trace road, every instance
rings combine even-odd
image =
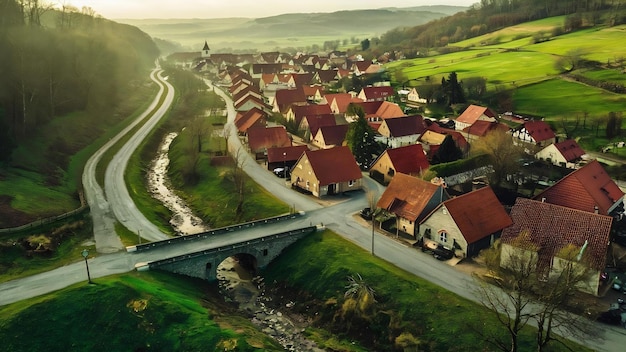
[[[240,152],[244,170],[257,182],[278,197],[297,209],[306,211],[305,215],[295,220],[257,227],[214,238],[214,240],[206,243],[190,242],[187,247],[165,248],[150,251],[134,253],[119,252],[90,258],[89,263],[92,278],[96,279],[100,277],[132,271],[137,263],[175,256],[182,252],[197,250],[257,236],[261,229],[264,234],[281,232],[314,224],[322,224],[359,246],[369,251],[372,247],[372,235],[371,228],[363,225],[353,215],[368,204],[366,192],[351,192],[331,205],[291,190],[283,180],[278,178],[258,164],[246,153]],[[374,238],[376,255],[405,270],[472,301],[478,301],[475,291],[475,283],[471,277],[453,267],[405,245],[387,236],[375,233]],[[41,295],[86,280],[85,262],[79,262],[44,273],[0,284],[0,306],[24,299]],[[97,211],[101,211],[107,218],[112,217],[110,208],[122,208],[113,214],[127,220],[124,224],[138,230],[143,226],[143,216],[132,211],[134,205],[129,206],[130,198],[122,192],[106,205],[97,203],[101,196],[96,191],[93,195]],[[626,343],[626,330],[601,325],[605,332],[601,341],[577,341],[600,351],[621,351]],[[237,155],[236,151],[243,147],[239,142],[232,124],[236,113],[229,97],[218,89],[215,90],[226,101],[228,109],[228,119],[227,130],[233,135],[229,140],[229,150]],[[113,175],[106,178],[119,185],[125,185],[122,178],[112,176],[117,173],[122,174],[125,167],[124,156],[115,156],[117,167],[109,167]],[[369,178],[365,178],[366,187],[380,195],[383,189]],[[128,155],[134,150],[142,137],[128,141],[136,146],[124,147],[120,153]],[[147,234],[160,236],[160,231],[152,229]],[[145,137],[146,133],[139,131]]]

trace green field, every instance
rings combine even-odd
[[[0,307],[0,351],[14,352],[23,351],[224,351],[283,351],[282,347],[276,342],[257,330],[248,319],[236,314],[226,316],[221,312],[227,308],[220,306],[220,298],[207,297],[208,292],[215,289],[203,281],[156,273],[132,273],[123,275],[97,279],[95,285],[78,284],[47,295]]]

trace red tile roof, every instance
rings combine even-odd
[[[263,101],[255,96],[251,95],[247,95],[246,97],[239,101],[235,104],[235,108],[238,109],[245,105],[247,103],[251,102],[255,105],[260,108],[267,107],[267,104]]]
[[[412,115],[408,116],[397,117],[386,119],[383,123],[387,125],[392,137],[399,137],[422,134],[425,130],[425,127],[422,115]]]
[[[282,89],[276,91],[275,96],[275,102],[278,107],[282,111],[286,108],[292,104],[297,103],[305,104],[307,101],[306,97],[304,93],[301,89]]]
[[[431,199],[436,196],[439,198],[437,202],[442,202],[449,197],[442,187],[409,175],[401,173],[396,173],[379,200],[376,206],[386,210],[403,218],[417,222],[427,215],[425,212],[426,207]]]
[[[291,141],[284,126],[276,126],[278,127],[258,128],[253,128],[248,131],[248,144],[251,151],[256,152],[262,152],[273,147],[282,147],[291,146]]]
[[[323,126],[319,128],[318,133],[322,134],[324,141],[325,145],[341,145],[345,139],[349,126],[350,125],[336,125],[334,126]]]
[[[555,138],[555,135],[551,128],[549,124],[544,121],[527,121],[523,126],[527,131],[532,138],[537,142],[539,142]]]
[[[477,121],[479,117],[483,115],[495,118],[497,117],[497,114],[487,107],[483,107],[475,105],[470,105],[456,120],[456,121],[469,124],[472,124]]]
[[[593,161],[569,174],[550,187],[537,195],[532,199],[539,200],[545,199],[546,202],[574,209],[590,212],[594,212],[596,205],[600,214],[609,215],[609,211],[614,204],[623,199],[624,193],[610,177],[597,160]]]
[[[388,98],[394,96],[395,92],[393,88],[389,86],[381,86],[379,87],[366,87],[362,88],[362,91],[365,95],[367,101],[380,100],[384,100]]]
[[[345,146],[341,146],[328,149],[322,149],[314,151],[304,151],[307,157],[315,175],[321,186],[324,186],[335,183],[345,182],[362,178],[362,174],[349,148]]]
[[[297,161],[302,155],[306,151],[310,149],[305,145],[299,145],[295,146],[279,147],[267,148],[267,155],[268,163]]]
[[[263,111],[255,107],[242,114],[235,122],[235,125],[239,132],[245,132],[251,127],[255,125],[265,125],[266,121],[265,122],[266,115]]]
[[[315,135],[319,129],[324,126],[336,126],[336,120],[334,114],[325,114],[323,115],[319,115],[307,116],[303,119],[303,123],[305,119],[308,126],[308,128],[312,136],[316,136]]]
[[[467,127],[463,129],[463,132],[476,136],[483,137],[489,132],[495,130],[509,131],[510,129],[506,124],[502,124],[497,122],[493,122],[481,120],[477,120],[472,125]]]
[[[579,146],[575,140],[571,140],[567,140],[554,144],[554,145],[558,151],[562,154],[566,161],[571,162],[579,158],[586,152]]]
[[[482,188],[445,201],[443,204],[446,208],[460,230],[468,244],[474,243],[511,225],[512,221],[499,201],[491,187],[487,186]]]
[[[407,174],[418,174],[427,170],[430,166],[421,144],[415,144],[391,149],[387,149],[384,153],[387,153],[391,161],[396,172],[399,172]]]
[[[549,264],[558,251],[569,244],[582,247],[587,240],[588,245],[583,254],[590,260],[590,267],[600,270],[604,268],[612,221],[612,217],[587,212],[524,198],[517,198],[516,202],[511,211],[511,216],[514,224],[504,230],[501,237],[503,243],[511,243],[523,230],[529,233],[528,241],[538,247],[539,263]]]

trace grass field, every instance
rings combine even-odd
[[[150,272],[146,273],[134,273],[97,279],[95,285],[77,284],[51,294],[0,307],[0,351],[233,351],[283,351],[282,347],[252,326],[249,320],[235,314],[231,316],[222,314],[224,307],[217,306],[219,299],[207,297],[207,292],[213,290],[207,282],[169,275]]]
[[[379,313],[373,313],[368,317],[369,329],[359,325],[357,329],[364,329],[363,337],[370,342],[367,346],[375,345],[377,351],[388,350],[389,341],[403,333],[410,333],[431,351],[482,351],[489,345],[477,332],[501,334],[500,326],[492,315],[482,307],[400,269],[376,257],[329,231],[311,235],[290,247],[270,265],[264,275],[266,282],[287,282],[297,299],[311,295],[307,301],[299,304],[311,305],[309,312],[316,312],[319,324],[325,327],[337,319],[344,300],[348,276],[360,275],[375,292],[375,310]],[[533,331],[528,327],[520,337],[520,351],[533,351]],[[568,350],[555,343],[553,351]],[[579,352],[585,349],[580,346],[570,346]],[[310,331],[312,336],[316,335],[315,331]]]

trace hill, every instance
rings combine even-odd
[[[303,48],[316,44],[320,46],[325,41],[347,40],[350,44],[350,39],[357,38],[363,39],[378,35],[398,26],[413,26],[426,23],[434,19],[441,18],[466,9],[462,7],[446,6],[398,8],[389,8],[370,10],[339,11],[330,13],[294,13],[254,19],[239,18],[217,19],[143,19],[139,20],[123,19],[118,21],[136,26],[153,37],[178,42],[194,50],[199,49],[206,39],[214,52],[225,52],[229,50],[271,50],[288,47]]]

